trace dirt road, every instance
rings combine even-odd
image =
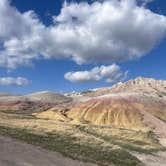
[[[134,153],[132,151],[132,154],[136,157],[146,166],[166,166],[166,153],[164,150],[163,152],[159,152],[152,155],[148,154],[150,155],[146,154]]]
[[[6,137],[0,136],[0,166],[95,166],[92,164],[85,163],[78,161],[74,160],[64,157],[60,154],[56,152],[53,152],[42,149],[40,147],[36,147],[19,141]]]

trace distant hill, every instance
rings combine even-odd
[[[37,101],[49,103],[62,103],[71,101],[71,98],[69,97],[64,96],[63,94],[59,94],[54,92],[46,91],[41,91],[43,92],[38,92],[26,95],[24,97],[28,99],[29,100],[33,101]]]
[[[39,92],[26,95],[22,95],[0,96],[0,109],[1,111],[5,111],[19,113],[25,113],[39,112],[50,108],[56,105],[61,104],[67,103],[72,101],[72,98],[64,96],[64,95],[52,92],[46,91],[41,91],[43,92]]]
[[[0,93],[0,97],[9,96],[11,96],[11,94],[7,93]]]

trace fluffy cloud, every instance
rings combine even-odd
[[[95,67],[92,69],[88,71],[84,71],[70,72],[66,73],[64,77],[68,80],[72,82],[78,82],[82,83],[87,82],[95,82],[103,80],[107,82],[115,82],[125,80],[127,76],[127,72],[123,73],[118,65],[114,64],[113,65],[105,66],[104,65],[99,67]]]
[[[80,64],[89,63],[118,62],[140,58],[151,50],[164,36],[166,32],[166,17],[155,13],[142,6],[138,6],[135,0],[123,0],[99,1],[89,4],[85,2],[77,3],[65,3],[61,10],[60,14],[57,16],[53,16],[54,24],[46,27],[32,10],[21,14],[17,9],[11,6],[8,0],[0,0],[0,21],[4,24],[0,24],[0,66],[4,66],[10,68],[15,68],[22,65],[28,65],[37,59],[48,59],[52,58],[56,59],[65,58],[73,59],[76,63]]]
[[[25,79],[27,78],[19,77],[15,77],[17,78],[11,77],[0,77],[0,86],[12,86],[10,85],[18,86],[22,86],[26,85],[30,83],[29,80]]]

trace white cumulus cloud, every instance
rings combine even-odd
[[[114,82],[121,81],[125,79],[126,79],[127,75],[128,72],[123,73],[118,65],[114,64],[107,66],[105,66],[103,65],[99,67],[95,67],[88,71],[84,71],[68,72],[64,75],[65,79],[66,79],[72,82],[86,83],[87,82],[95,82],[103,80],[106,82]]]
[[[31,64],[35,59],[55,59],[66,58],[74,60],[77,64],[92,63],[109,63],[120,62],[139,58],[143,56],[153,49],[158,42],[166,35],[166,17],[155,13],[143,6],[138,6],[136,0],[115,0],[97,1],[91,4],[84,2],[76,3],[76,2],[64,4],[59,15],[53,17],[54,23],[49,26],[44,25],[37,16],[34,11],[29,11],[22,13],[15,8],[11,6],[8,0],[0,0],[0,66],[4,66],[8,68],[15,68],[19,66]]]
[[[13,86],[11,85],[18,86],[22,86],[27,85],[31,82],[27,79],[22,77],[0,77],[0,86]]]

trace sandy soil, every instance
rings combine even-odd
[[[56,152],[53,152],[42,149],[38,147],[33,146],[19,141],[6,137],[0,136],[0,166],[95,166],[95,165],[87,163],[79,162],[81,161],[74,160],[64,157],[60,154]]]

